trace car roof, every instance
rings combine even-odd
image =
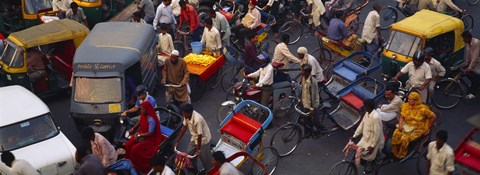
[[[418,35],[422,35],[427,38],[432,38],[441,34],[452,31],[459,33],[463,32],[463,27],[464,29],[463,23],[460,19],[444,14],[428,10],[421,10],[413,15],[404,19],[396,23],[392,24],[392,29],[406,31],[414,33]]]
[[[148,24],[144,24],[128,22],[105,22],[96,24],[95,26],[76,51],[73,62],[74,64],[89,63],[93,64],[112,63],[117,63],[123,65],[124,68],[127,68],[139,61],[141,58],[141,54],[145,52],[145,50],[151,48],[151,44],[156,44],[152,42],[156,37],[152,26]]]
[[[30,91],[21,86],[17,85],[0,87],[0,109],[1,113],[0,118],[0,126],[4,126],[35,117],[49,112],[49,108],[47,106],[43,101]]]

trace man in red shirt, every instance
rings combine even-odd
[[[190,30],[191,35],[192,33],[192,40],[195,41],[200,41],[201,29],[201,27],[199,27],[200,21],[198,14],[193,6],[187,4],[185,0],[179,0],[179,4],[181,8],[180,16],[180,20],[178,28],[182,27],[184,20],[188,23]]]

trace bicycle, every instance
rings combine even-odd
[[[194,169],[192,166],[192,168],[186,167],[186,164],[184,164],[188,161],[185,159],[189,159],[191,160],[196,158],[198,156],[196,155],[191,155],[188,153],[182,152],[177,150],[177,147],[174,147],[175,154],[178,156],[174,157],[175,167],[174,172],[178,175],[182,175],[189,174],[185,171],[191,172],[190,173],[198,175],[200,174],[204,174],[206,171],[205,169],[201,170]]]
[[[175,41],[173,42],[175,50],[179,51],[179,56],[182,57],[186,56],[187,51],[190,52],[191,50],[191,48],[189,44],[188,44],[191,39],[190,32],[185,32],[181,30],[177,29],[175,35]]]

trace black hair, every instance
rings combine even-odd
[[[448,135],[447,131],[443,130],[441,130],[436,133],[436,138],[440,139],[446,142],[448,138]]]
[[[468,31],[464,31],[461,36],[464,38],[471,39],[473,37],[471,33]]]
[[[395,89],[394,85],[387,85],[385,91],[392,91],[394,94],[396,91],[396,87]]]
[[[374,10],[375,8],[376,7],[381,7],[381,4],[379,2],[375,2],[373,5]]]
[[[223,152],[221,151],[215,151],[214,153],[213,151],[212,157],[217,161],[223,164],[223,162],[224,164],[227,160]]]
[[[94,128],[89,127],[85,127],[82,132],[82,138],[86,140],[88,140],[92,139],[92,136],[93,138],[95,133],[93,129]]]
[[[189,103],[183,103],[180,107],[181,111],[183,112],[192,113],[194,109],[192,105]]]
[[[155,154],[151,160],[151,162],[150,162],[152,167],[155,166],[162,166],[162,167],[166,165],[166,161],[164,157],[163,157],[159,154]]]
[[[141,17],[141,12],[139,11],[135,11],[132,15],[132,16],[137,17]]]
[[[282,42],[288,42],[290,38],[290,35],[288,34],[283,34],[281,37]]]
[[[78,8],[79,7],[77,3],[73,2],[70,4],[70,8],[74,9],[72,8]]]
[[[344,11],[342,10],[337,10],[334,12],[335,18],[340,18],[344,15]]]
[[[186,1],[184,0],[180,0],[179,2],[179,6],[181,6],[186,5]]]
[[[6,164],[8,165],[12,165],[10,164],[15,160],[15,156],[9,151],[4,151],[3,153],[2,151],[1,157],[1,161]]]
[[[212,18],[207,17],[204,21],[205,24],[213,25],[213,21]]]
[[[366,109],[370,109],[371,110],[375,109],[375,101],[372,99],[368,99],[364,101],[364,105]]]
[[[160,30],[163,30],[167,31],[168,30],[168,26],[165,24],[160,24]]]
[[[310,73],[312,69],[312,66],[308,64],[303,64],[301,65],[301,69],[302,69],[306,72]]]
[[[208,11],[209,14],[215,14],[217,12],[212,8],[211,7]]]

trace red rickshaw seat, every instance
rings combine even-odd
[[[358,112],[362,108],[364,104],[363,99],[356,95],[356,94],[352,92],[348,93],[348,94],[341,97],[341,100],[345,102],[349,105],[356,109]]]
[[[457,153],[455,160],[456,161],[459,163],[464,165],[475,170],[476,171],[480,172],[480,149],[479,144],[472,141],[467,141],[469,142],[465,143],[463,149],[459,150],[461,151]]]
[[[261,123],[258,122],[243,114],[239,112],[238,112],[234,114],[234,115],[225,125],[221,127],[220,131],[222,132],[220,133],[225,133],[230,135],[238,139],[246,144],[248,144],[250,139],[255,133],[257,131],[261,128]]]

